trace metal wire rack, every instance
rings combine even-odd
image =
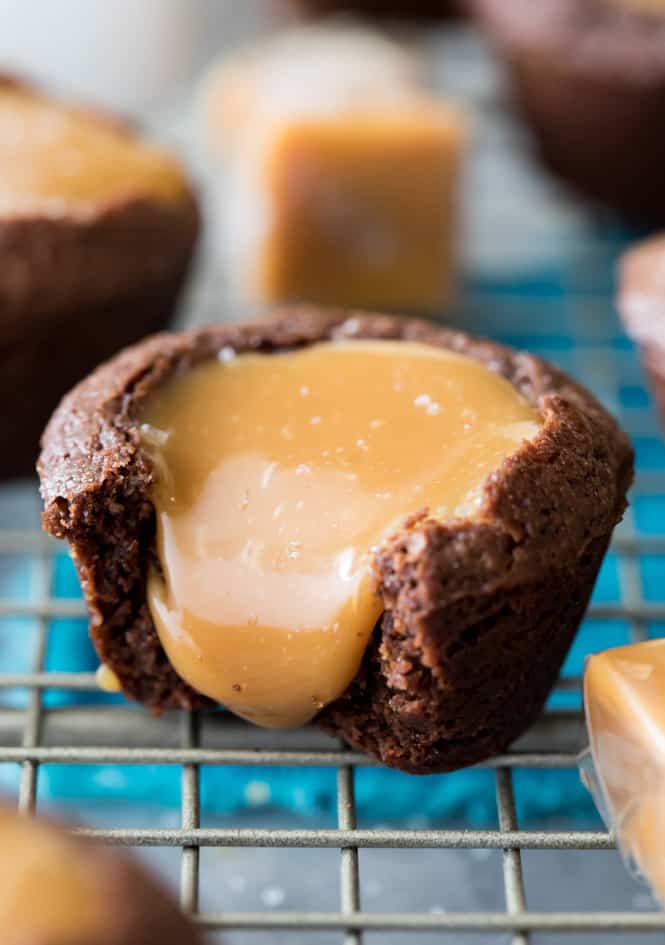
[[[312,731],[283,736],[277,746],[245,747],[250,737],[245,726],[216,714],[155,720],[121,706],[48,709],[42,702],[46,690],[86,691],[97,687],[92,673],[44,673],[43,666],[51,620],[83,614],[81,601],[51,598],[53,545],[37,532],[0,532],[0,555],[28,552],[38,557],[41,594],[29,602],[0,599],[0,617],[19,616],[34,618],[38,625],[30,673],[0,674],[0,689],[22,688],[29,693],[27,708],[0,710],[0,761],[22,766],[18,802],[22,810],[35,809],[40,765],[105,763],[175,765],[182,768],[181,826],[177,829],[115,829],[86,831],[113,844],[171,846],[182,848],[181,898],[184,908],[197,912],[200,849],[221,846],[338,848],[340,852],[340,907],[338,912],[316,914],[273,912],[234,914],[222,912],[198,914],[198,921],[210,928],[290,930],[304,935],[313,930],[339,930],[347,944],[362,942],[364,931],[508,932],[514,945],[528,942],[531,931],[584,932],[665,931],[665,914],[532,912],[527,908],[521,862],[522,850],[602,850],[613,846],[607,832],[522,830],[517,822],[512,783],[513,768],[574,768],[582,741],[578,713],[552,710],[516,751],[487,763],[495,770],[498,830],[413,830],[357,829],[354,802],[354,768],[372,763],[365,757],[328,742]],[[380,847],[417,849],[478,848],[503,850],[505,912],[467,914],[369,913],[361,905],[358,850]],[[330,766],[337,769],[338,821],[336,829],[296,829],[200,828],[199,769],[201,765]],[[646,603],[641,592],[638,557],[645,553],[665,553],[665,538],[639,536],[629,515],[614,544],[622,585],[622,602],[595,606],[589,614],[590,621],[618,617],[629,621],[633,639],[643,639],[651,622],[665,619],[665,603]],[[665,493],[665,475],[643,473],[635,494]],[[580,680],[566,678],[561,684],[571,690]]]
[[[181,850],[180,891],[182,905],[205,929],[286,933],[289,940],[308,941],[315,933],[329,932],[334,940],[354,945],[392,933],[401,933],[400,941],[418,940],[418,933],[437,933],[442,941],[457,941],[463,933],[524,945],[546,933],[559,934],[572,943],[589,934],[625,933],[634,937],[665,932],[665,912],[556,911],[554,899],[550,911],[532,911],[525,890],[524,851],[588,851],[589,858],[614,846],[605,830],[529,829],[518,822],[512,773],[526,769],[554,772],[575,767],[584,739],[579,708],[549,708],[538,725],[508,753],[483,765],[494,773],[497,823],[494,829],[358,828],[354,788],[356,770],[373,762],[311,729],[277,735],[262,733],[220,713],[173,714],[157,719],[121,703],[49,705],[48,694],[55,691],[84,695],[97,689],[94,673],[46,671],[45,658],[54,620],[84,616],[82,600],[53,596],[55,545],[35,527],[6,529],[0,510],[0,562],[29,555],[36,569],[36,590],[27,598],[0,596],[0,621],[25,618],[36,627],[29,671],[0,673],[0,693],[21,690],[27,700],[19,704],[0,701],[0,764],[19,766],[18,804],[22,812],[37,809],[42,766],[115,764],[169,766],[181,769],[179,827],[88,828],[84,832],[112,844],[134,847],[169,847]],[[594,232],[584,232],[574,253],[567,252],[553,279],[540,276],[536,290],[528,279],[474,283],[467,292],[461,317],[473,328],[531,348],[559,362],[593,387],[622,421],[638,445],[639,472],[633,495],[635,506],[618,531],[612,548],[620,585],[617,601],[593,603],[588,618],[591,628],[615,619],[628,627],[631,640],[642,640],[665,624],[665,594],[645,593],[644,560],[665,555],[665,509],[659,521],[646,523],[651,502],[665,495],[665,456],[634,355],[609,316],[611,290],[610,272],[616,246]],[[363,853],[377,848],[392,850],[492,850],[502,857],[503,909],[483,912],[368,912],[361,898]],[[339,906],[333,912],[271,911],[228,912],[221,894],[211,910],[199,910],[203,852],[222,847],[331,849],[339,851]],[[204,766],[248,766],[300,769],[311,767],[334,769],[337,777],[337,823],[333,828],[202,826],[201,771]],[[194,321],[208,320],[218,306],[217,287],[206,283],[193,300]],[[505,242],[506,219],[501,208],[482,230]],[[448,52],[450,68],[469,63],[469,47],[465,38],[456,57]],[[560,692],[579,693],[579,675],[560,679]]]

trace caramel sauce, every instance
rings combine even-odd
[[[481,510],[485,480],[540,427],[538,415],[506,380],[471,358],[416,343],[378,341],[321,343],[294,353],[233,355],[231,351],[170,380],[154,394],[143,416],[143,444],[154,459],[155,479],[152,495],[157,517],[157,546],[164,577],[152,572],[148,582],[148,602],[158,633],[172,665],[184,680],[241,716],[268,727],[289,727],[304,723],[342,694],[355,675],[383,606],[370,580],[373,551],[411,515],[425,509],[439,520],[477,516]]]
[[[115,672],[107,665],[103,663],[98,668],[96,672],[96,682],[99,688],[104,691],[110,693],[122,692],[121,682]]]
[[[145,196],[171,202],[181,198],[185,191],[184,179],[178,163],[166,153],[142,143],[134,136],[106,121],[83,111],[70,108],[27,91],[10,87],[0,89],[0,213],[18,214],[36,212],[58,214],[66,210],[85,211],[121,197]]]
[[[594,763],[619,840],[637,863],[660,897],[665,902],[665,639],[611,649],[593,656],[588,661],[584,682],[586,717]]]

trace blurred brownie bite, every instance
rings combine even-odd
[[[0,398],[13,408],[4,412],[0,430],[0,477],[33,472],[44,422],[62,394],[94,365],[142,335],[169,323],[190,263],[199,227],[196,201],[184,171],[173,156],[143,141],[136,132],[113,118],[52,98],[37,88],[6,78],[0,78]]]
[[[17,813],[2,805],[0,813],[0,937],[4,945],[152,945],[204,945],[193,924],[180,912],[167,890],[141,866],[128,856],[73,834],[63,826],[42,818]]]
[[[478,19],[508,67],[516,97],[545,162],[559,176],[585,195],[637,221],[665,222],[665,184],[661,170],[665,162],[665,126],[661,118],[665,110],[665,4],[656,0],[471,0]]]

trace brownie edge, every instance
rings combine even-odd
[[[412,0],[408,3],[403,0],[291,0],[291,4],[298,12],[310,17],[347,14],[381,20],[434,21],[460,17],[464,11],[464,0]]]
[[[69,542],[90,613],[90,632],[100,658],[115,670],[126,694],[157,710],[173,707],[195,708],[208,702],[174,673],[161,646],[145,600],[146,567],[154,548],[154,511],[149,498],[153,470],[140,445],[137,417],[148,395],[169,376],[217,355],[222,348],[269,352],[297,348],[323,340],[382,338],[421,342],[471,356],[509,380],[544,417],[538,438],[526,443],[487,480],[480,518],[445,524],[417,515],[381,548],[374,563],[376,586],[385,606],[357,676],[342,697],[319,713],[318,724],[390,766],[417,773],[451,770],[498,753],[529,726],[541,710],[583,614],[614,525],[621,519],[632,474],[632,451],[625,435],[592,395],[561,372],[533,356],[422,321],[303,308],[286,309],[264,322],[212,327],[188,333],[157,335],[127,350],[98,369],[65,397],[46,428],[39,465],[46,531]]]
[[[642,10],[627,3],[589,0],[469,0],[479,22],[507,66],[515,95],[545,165],[580,193],[606,205],[633,220],[649,223],[665,222],[665,186],[661,172],[665,159],[665,126],[661,119],[665,105],[665,17],[662,12]]]

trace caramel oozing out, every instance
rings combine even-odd
[[[122,685],[116,673],[107,665],[103,663],[98,668],[96,672],[96,681],[99,688],[104,691],[110,693],[122,692]]]
[[[615,648],[593,656],[588,661],[584,684],[586,716],[594,763],[619,841],[634,859],[661,899],[665,903],[665,639]]]
[[[0,886],[0,927],[12,942],[69,942],[73,945],[98,940],[109,913],[101,895],[99,880],[80,857],[80,852],[66,835],[47,824],[3,810],[0,814],[0,868],[2,875]]]
[[[189,684],[247,719],[272,728],[302,724],[343,693],[356,673],[383,606],[369,579],[373,551],[412,514],[424,509],[439,520],[477,516],[482,504],[483,484],[507,456],[539,431],[539,417],[507,381],[475,360],[428,346],[407,342],[355,341],[318,344],[300,351],[275,354],[246,354],[205,363],[171,380],[154,394],[144,414],[143,444],[153,457],[156,474],[152,494],[157,516],[157,546],[164,576],[150,574],[147,598],[160,639],[174,668]]]
[[[107,121],[24,90],[8,86],[0,91],[0,213],[24,214],[39,212],[56,215],[65,211],[88,211],[107,202],[124,197],[150,197],[169,202],[179,199],[185,192],[184,178],[177,162],[166,153],[142,143],[133,135]]]

